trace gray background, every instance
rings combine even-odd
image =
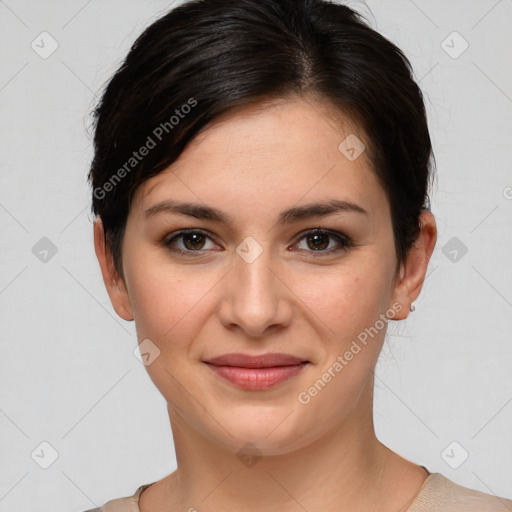
[[[1,230],[0,301],[1,343],[0,374],[0,512],[15,510],[81,511],[113,498],[132,494],[139,485],[155,481],[175,469],[175,457],[165,403],[133,353],[137,344],[134,325],[118,318],[111,307],[94,253],[87,172],[93,152],[86,130],[97,95],[138,34],[174,4],[162,1],[63,1],[0,0],[0,145],[0,216]],[[438,172],[431,205],[438,224],[439,238],[416,310],[405,322],[393,323],[377,368],[375,407],[376,432],[381,441],[403,456],[468,487],[512,498],[512,266],[512,182],[510,140],[512,123],[511,0],[452,1],[396,0],[350,4],[370,15],[371,24],[405,51],[425,94]]]

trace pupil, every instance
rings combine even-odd
[[[318,234],[309,235],[308,238],[308,242],[312,241],[313,243],[313,248],[317,249],[322,248],[324,248],[328,246],[328,242],[326,243],[321,241],[322,237],[325,239],[327,239],[326,235],[316,233]]]
[[[199,245],[202,246],[201,242],[203,237],[203,235],[193,233],[191,234],[185,235],[184,238],[185,246],[189,249],[196,249],[199,248],[195,246]],[[187,243],[188,240],[189,242],[192,238],[193,241],[191,243]]]

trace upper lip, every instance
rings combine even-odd
[[[289,366],[309,362],[301,358],[293,356],[289,354],[279,353],[268,353],[255,356],[239,353],[229,353],[205,361],[206,363],[218,366],[227,366],[251,368],[265,368],[281,366]]]

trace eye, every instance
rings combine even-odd
[[[203,249],[211,249],[216,247],[216,245],[212,243],[212,247],[207,247],[206,240],[212,241],[211,237],[204,231],[195,229],[189,229],[174,233],[171,237],[164,240],[163,243],[169,250],[181,254],[187,254],[203,252]],[[177,243],[181,238],[181,246]]]
[[[338,232],[326,230],[320,228],[316,228],[303,234],[299,241],[305,240],[306,248],[299,248],[299,250],[305,250],[308,252],[312,252],[314,256],[319,256],[336,252],[354,247],[354,244],[350,238]],[[331,240],[335,242],[334,247],[330,245]]]
[[[299,245],[305,240],[306,248],[299,246],[299,251],[305,251],[311,253],[315,257],[334,253],[343,250],[347,250],[355,245],[351,239],[341,233],[320,228],[316,228],[303,233],[299,240]],[[162,241],[163,245],[171,251],[182,255],[199,256],[201,252],[218,247],[213,241],[212,237],[205,231],[197,229],[186,229],[172,234]],[[208,241],[211,243],[208,248]],[[334,242],[333,247],[331,242]]]

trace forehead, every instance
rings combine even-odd
[[[329,197],[334,197],[364,204],[364,208],[376,215],[386,213],[386,199],[372,168],[365,150],[354,160],[346,150],[346,142],[360,141],[362,147],[365,137],[360,128],[347,117],[342,116],[329,104],[309,99],[280,100],[239,109],[217,118],[199,133],[171,167],[141,184],[134,197],[135,209],[145,209],[156,202],[170,198],[211,204],[225,209],[231,206],[248,210],[252,207],[265,205],[270,212],[273,206],[291,205]]]

